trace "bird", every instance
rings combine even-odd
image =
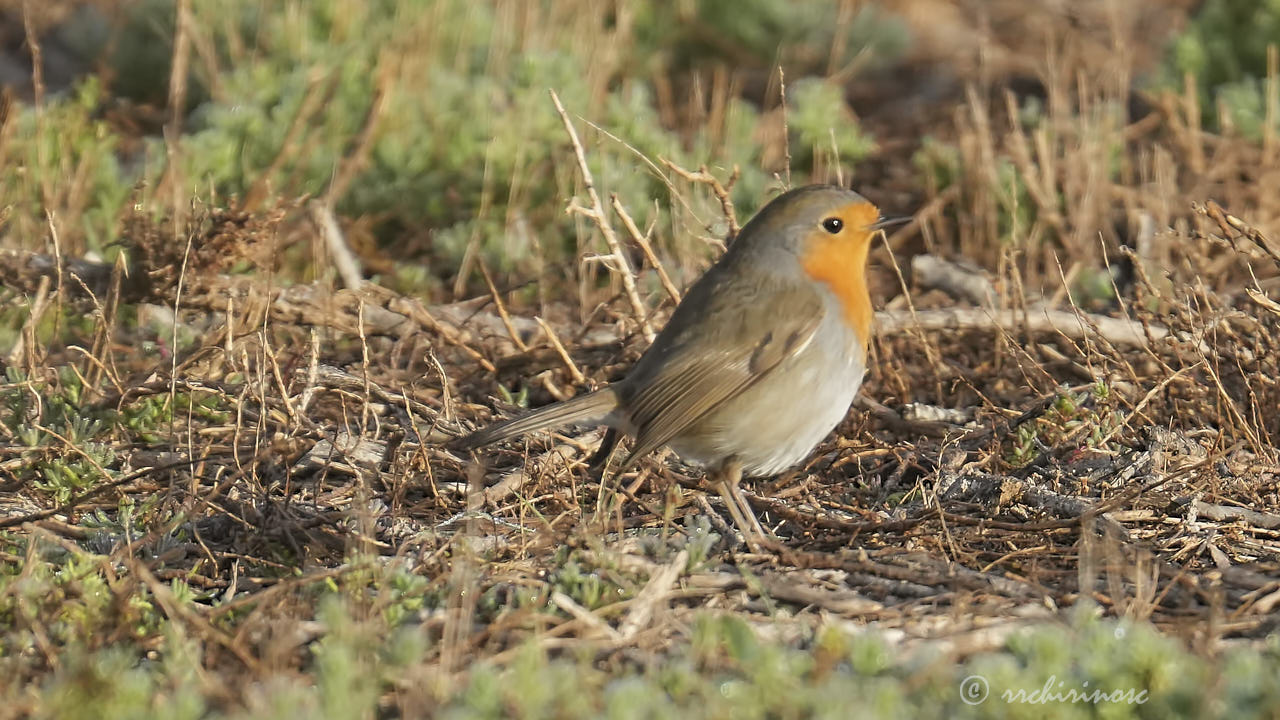
[[[845,417],[865,376],[874,313],[865,274],[870,246],[878,231],[905,219],[884,219],[878,208],[855,191],[834,185],[809,185],[787,191],[766,204],[741,229],[718,260],[688,289],[666,324],[624,378],[591,392],[500,421],[453,441],[458,450],[471,450],[530,433],[570,424],[609,426],[600,454],[611,453],[620,433],[634,439],[632,450],[617,471],[623,473],[639,459],[666,445],[683,460],[706,468],[749,548],[756,551],[764,533],[738,487],[742,477],[770,477],[798,465]]]

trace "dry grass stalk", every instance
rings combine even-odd
[[[709,187],[721,205],[722,213],[728,225],[728,235],[725,242],[732,241],[741,230],[730,194],[730,191],[740,175],[740,169],[735,166],[728,180],[724,183],[709,172],[706,166],[701,166],[697,172],[690,171],[670,161],[663,159],[663,164],[685,180],[697,184],[703,184]]]
[[[570,139],[582,178],[591,203],[588,209],[573,202],[568,209],[592,220],[600,231],[610,251],[609,255],[601,257],[616,268],[616,275],[621,279],[628,302],[646,340],[651,342],[656,335],[649,322],[647,312],[639,296],[633,272],[595,187],[594,181],[585,157],[585,153],[573,124],[554,90],[550,90],[550,95]]]
[[[782,119],[782,131],[784,146],[784,188],[789,189],[792,185],[792,158],[790,144],[790,135],[788,117],[788,99],[786,93],[786,87],[785,72],[782,66],[778,65],[779,96]]]
[[[670,299],[675,303],[680,303],[680,294],[671,280],[660,260],[653,250],[646,233],[641,232],[633,219],[619,200],[617,194],[613,193],[610,197],[611,206],[622,222],[632,239],[641,249],[647,260],[654,269],[662,286]]]
[[[1231,240],[1234,248],[1234,239],[1237,235],[1246,237],[1267,254],[1276,264],[1280,267],[1280,248],[1273,244],[1270,239],[1259,230],[1243,220],[1226,212],[1217,202],[1210,200],[1202,205],[1193,203],[1193,208],[1196,212],[1209,218],[1216,223],[1226,238]]]
[[[625,641],[634,638],[638,632],[648,626],[653,619],[658,608],[671,594],[672,586],[685,570],[689,559],[688,550],[680,550],[671,561],[654,572],[631,604],[628,613],[618,628],[619,639]]]
[[[178,0],[175,10],[175,34],[171,62],[168,97],[170,116],[165,131],[166,165],[164,174],[159,183],[160,187],[169,189],[174,223],[174,244],[181,242],[180,230],[187,200],[184,185],[179,179],[181,160],[182,121],[186,111],[187,83],[190,61],[192,28],[193,22],[189,0]]]
[[[307,205],[309,216],[315,225],[344,284],[348,289],[358,290],[365,284],[359,260],[348,245],[331,207],[328,203],[313,199]]]
[[[486,263],[482,259],[478,259],[478,265],[495,306],[497,312],[510,338],[520,352],[528,352],[528,347],[524,342],[520,334],[515,328],[503,300],[494,283]]]
[[[535,319],[546,335],[549,341],[563,362],[570,375],[576,384],[581,385],[586,384],[586,378],[576,364],[554,331],[547,322],[540,317],[535,317]]]

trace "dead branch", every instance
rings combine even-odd
[[[1253,526],[1269,529],[1275,529],[1280,528],[1280,515],[1252,510],[1247,508],[1206,503],[1196,499],[1192,504],[1193,510],[1200,516],[1221,522],[1240,521]]]
[[[655,336],[637,289],[633,272],[595,186],[582,146],[572,122],[554,90],[550,90],[550,95],[570,139],[591,205],[588,209],[572,202],[568,211],[577,213],[592,220],[600,230],[610,251],[609,255],[602,258],[614,265],[634,314],[646,339],[651,342]]]
[[[642,629],[649,625],[657,609],[671,594],[673,584],[684,571],[688,562],[688,550],[681,549],[671,562],[654,572],[644,587],[632,602],[628,614],[619,627],[622,639],[631,639]]]
[[[912,280],[923,287],[940,289],[957,298],[965,299],[982,308],[995,308],[997,296],[993,283],[978,269],[969,267],[928,254],[921,254],[913,257],[911,261]]]
[[[1095,336],[1101,337],[1118,347],[1143,347],[1148,344],[1142,323],[1125,319],[1085,313],[1077,313],[1050,309],[1030,310],[1025,314],[1011,310],[990,311],[983,309],[948,309],[922,310],[914,313],[898,311],[881,311],[876,313],[876,331],[885,335],[913,330],[988,330],[995,328],[1013,331],[1024,328],[1029,332],[1058,333],[1074,340]],[[1147,325],[1153,339],[1160,340],[1170,335],[1168,329],[1157,325]]]
[[[1203,205],[1193,204],[1193,209],[1198,213],[1211,219],[1218,225],[1224,236],[1235,247],[1234,239],[1238,236],[1246,237],[1266,253],[1276,264],[1280,267],[1280,248],[1273,244],[1270,239],[1259,230],[1243,220],[1229,213],[1213,200],[1209,200]]]
[[[313,199],[308,204],[309,213],[328,249],[339,275],[348,289],[356,290],[365,285],[359,261],[348,245],[329,204]]]

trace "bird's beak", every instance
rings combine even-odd
[[[911,222],[915,219],[909,215],[905,217],[900,217],[882,218],[876,222],[867,227],[869,231],[877,231]]]

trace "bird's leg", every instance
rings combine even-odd
[[[597,480],[602,482],[604,473],[620,439],[620,434],[618,430],[612,427],[608,427],[600,445],[594,454],[589,458],[587,466],[589,471]]]
[[[741,513],[745,516],[751,531],[758,540],[766,538],[766,533],[748,502],[740,486],[742,475],[741,464],[735,463],[733,469],[730,486]]]
[[[717,487],[735,524],[751,552],[758,552],[760,548],[759,540],[764,537],[764,532],[753,512],[742,495],[739,487],[742,477],[742,464],[734,458],[729,458],[717,470]]]

